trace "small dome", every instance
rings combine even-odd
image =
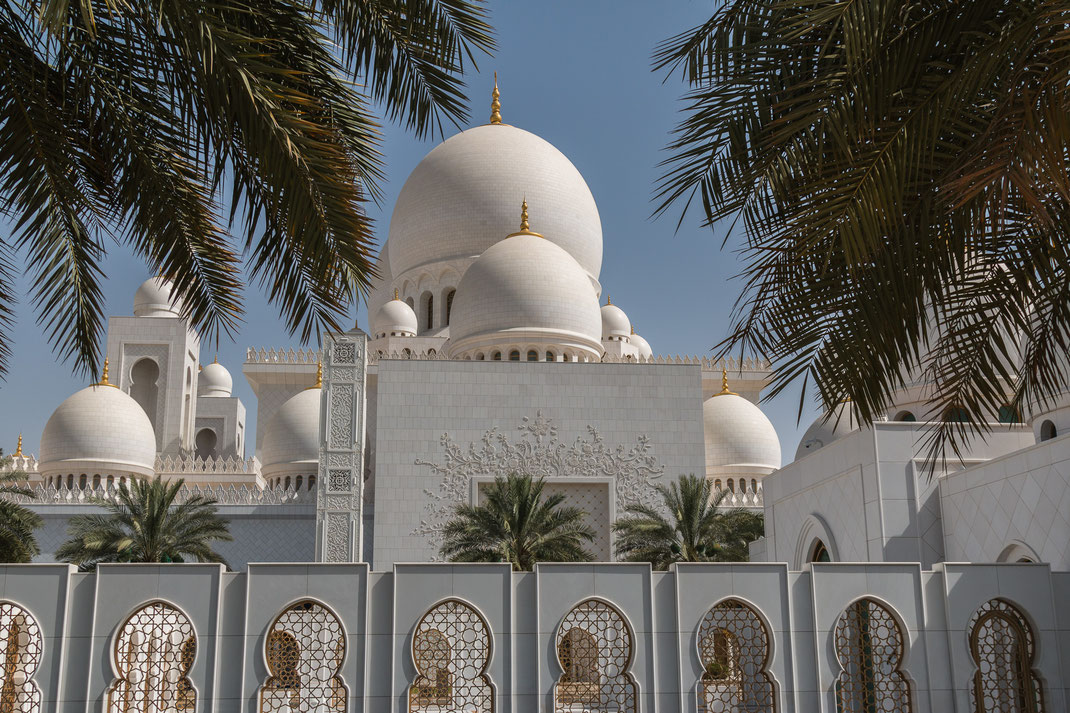
[[[640,357],[645,358],[649,358],[653,356],[653,353],[651,348],[647,341],[641,336],[633,331],[629,338],[631,344],[637,348]]]
[[[418,329],[418,321],[413,309],[405,302],[399,299],[395,292],[395,298],[382,306],[376,314],[373,323],[373,334],[375,338],[394,335],[403,336],[416,336]]]
[[[46,424],[40,442],[40,471],[43,475],[89,472],[96,474],[130,474],[151,477],[154,473],[156,439],[151,422],[140,405],[124,392],[110,385],[94,385],[81,390],[67,398],[53,413]]]
[[[278,471],[292,469],[296,466],[303,470],[316,471],[319,457],[319,428],[321,389],[313,387],[299,392],[283,403],[270,420],[264,434],[264,442],[261,448],[261,458],[264,474],[268,475]]]
[[[471,354],[476,350],[499,347],[530,345],[537,348],[571,349],[597,359],[601,357],[601,318],[596,294],[587,274],[570,254],[549,240],[531,233],[519,233],[502,240],[489,248],[471,266],[460,281],[453,306],[450,330],[450,355]]]
[[[823,414],[817,418],[805,432],[795,455],[796,460],[856,430],[860,427],[848,402],[840,403],[828,416]]]
[[[420,265],[456,259],[476,258],[515,229],[516,208],[524,196],[536,210],[537,229],[569,253],[595,281],[599,276],[602,261],[603,243],[601,222],[593,196],[579,171],[557,148],[534,134],[506,124],[479,126],[454,135],[433,149],[410,174],[402,188],[390,220],[388,239],[390,265],[395,278]]]
[[[181,303],[174,294],[174,287],[170,280],[160,277],[154,277],[142,283],[134,295],[134,316],[139,317],[181,317]]]
[[[628,341],[631,335],[631,324],[626,314],[618,307],[610,302],[601,307],[602,335],[602,340]]]
[[[219,363],[214,362],[203,367],[198,378],[198,387],[199,395],[205,397],[228,397],[232,396],[233,381],[229,371]]]
[[[759,407],[741,396],[730,392],[715,395],[706,400],[703,406],[703,418],[707,473],[715,469],[736,466],[755,466],[777,470],[781,464],[781,448],[775,428]]]

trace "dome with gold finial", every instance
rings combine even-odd
[[[575,166],[554,146],[534,134],[498,121],[501,115],[500,102],[495,98],[491,123],[458,133],[434,148],[413,170],[402,188],[391,217],[387,243],[389,263],[395,286],[408,276],[417,281],[425,266],[452,261],[472,261],[516,229],[516,207],[525,196],[530,204],[538,207],[538,229],[547,239],[571,255],[596,285],[602,262],[602,231],[598,210],[590,190]]]
[[[451,357],[493,359],[495,354],[507,360],[514,351],[525,361],[536,356],[539,361],[547,359],[548,352],[555,360],[567,356],[583,360],[599,360],[603,352],[598,298],[585,271],[569,253],[553,242],[553,236],[541,227],[541,205],[532,202],[534,220],[529,224],[525,201],[521,213],[521,228],[490,247],[469,267],[459,283],[452,311],[449,353]],[[540,231],[532,232],[531,223]]]
[[[153,277],[141,284],[135,294],[133,308],[135,317],[157,317],[176,318],[182,316],[182,303],[180,298],[176,295],[173,283],[164,277]]]
[[[106,360],[100,381],[73,394],[59,405],[46,423],[40,442],[39,472],[44,476],[86,473],[151,477],[154,473],[156,438],[151,422],[142,407],[127,394],[109,382],[109,362]]]
[[[318,363],[316,381],[313,385],[295,394],[282,404],[271,418],[264,432],[264,444],[261,450],[262,474],[268,478],[293,474],[313,474],[317,472],[319,455],[319,432],[322,386],[322,363]]]
[[[600,308],[602,327],[602,339],[608,341],[630,341],[632,331],[630,321],[624,311],[612,303],[611,299],[607,295],[607,303]]]
[[[393,299],[382,306],[376,313],[372,322],[373,338],[382,338],[391,336],[400,337],[412,337],[417,335],[418,323],[416,315],[412,308],[405,302],[401,300],[395,288]]]
[[[703,405],[703,418],[707,476],[737,472],[750,473],[759,471],[766,472],[779,468],[781,464],[781,447],[774,427],[759,407],[747,399],[731,391],[726,368],[722,370],[722,390],[707,399]]]
[[[198,392],[200,396],[216,398],[232,397],[233,387],[233,380],[229,371],[215,359],[212,363],[202,367],[198,380]]]
[[[653,356],[653,351],[646,339],[637,333],[632,324],[629,342],[636,348],[639,357],[647,359]]]

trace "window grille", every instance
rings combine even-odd
[[[32,677],[41,663],[42,651],[42,636],[40,628],[33,616],[20,606],[9,602],[0,602],[0,655],[3,659],[0,671],[0,713],[39,713],[41,706],[41,691]]]
[[[1035,653],[1035,638],[1031,627],[1019,610],[1006,600],[994,599],[987,602],[974,614],[969,631],[970,652],[976,666],[971,693],[973,709],[976,713],[1043,713],[1044,709],[1041,683],[1032,669]]]
[[[702,713],[717,713],[721,711],[751,711],[755,713],[776,713],[772,676],[767,671],[769,655],[769,634],[763,622],[750,606],[737,599],[730,599],[716,605],[707,612],[700,625],[698,640],[699,655],[704,671],[699,683],[698,710]]]
[[[622,614],[613,606],[603,601],[591,599],[580,603],[567,614],[558,628],[556,646],[562,674],[554,688],[555,713],[569,713],[573,711],[634,713],[638,711],[638,692],[636,683],[628,670],[633,657],[633,636]]]
[[[427,712],[444,713],[494,713],[494,691],[486,671],[490,657],[490,631],[484,619],[470,604],[451,598],[435,606],[424,615],[417,626],[412,639],[412,655],[417,675],[409,690],[409,713]]]
[[[313,600],[304,600],[287,607],[273,622],[265,638],[265,655],[269,676],[260,690],[260,713],[344,713],[347,708],[347,689],[339,674],[346,653],[346,636],[338,618],[330,609]]]
[[[114,664],[117,675],[107,693],[108,709],[111,713],[155,713],[159,711],[194,711],[196,707],[196,692],[188,675],[196,657],[197,640],[192,624],[185,614],[170,604],[157,601],[141,607],[124,622],[115,641]]]
[[[840,616],[834,634],[835,650],[842,670],[835,685],[838,713],[908,713],[912,710],[911,689],[900,669],[904,652],[904,639],[898,623],[887,608],[875,600],[864,598],[851,604]]]

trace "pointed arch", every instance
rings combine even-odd
[[[410,713],[430,712],[441,713],[494,713],[495,690],[487,672],[491,656],[491,634],[485,618],[472,604],[456,598],[449,598],[431,607],[419,621],[413,632],[411,648],[412,658],[417,674],[408,691]]]
[[[697,687],[699,713],[708,713],[738,709],[760,713],[776,713],[775,684],[768,667],[771,656],[769,629],[754,607],[737,598],[727,598],[709,609],[700,624],[697,640],[698,655],[704,670]]]
[[[340,675],[346,652],[346,634],[339,618],[327,605],[312,599],[302,599],[287,606],[273,621],[264,639],[264,657],[269,675],[259,690],[259,713],[344,713],[347,709],[348,690]]]
[[[578,706],[585,711],[613,711],[617,713],[638,713],[638,686],[629,669],[634,657],[634,637],[630,626],[622,613],[613,605],[603,599],[589,598],[579,603],[566,614],[557,630],[556,643],[557,654],[562,673],[554,687],[555,713],[568,713]]]
[[[107,692],[107,710],[111,713],[151,713],[161,708],[192,713],[196,708],[197,693],[189,674],[196,656],[197,641],[196,632],[188,616],[176,606],[161,600],[154,600],[139,607],[124,621],[115,638],[113,652],[113,667],[115,678]]]
[[[40,627],[30,612],[13,602],[1,601],[0,606],[0,691],[0,713],[40,713],[42,696],[39,685],[32,679],[42,660],[43,638]]]
[[[976,667],[971,688],[971,701],[975,713],[1041,713],[1045,711],[1042,685],[1033,667],[1035,656],[1035,636],[1032,628],[1021,611],[1009,601],[996,597],[982,605],[973,615],[968,629],[970,654]]]
[[[889,607],[873,598],[863,597],[852,602],[840,615],[834,633],[835,652],[841,669],[835,684],[837,710],[841,713],[877,713],[885,711],[912,713],[912,697],[909,683],[901,667],[905,652],[904,638],[901,625]]]

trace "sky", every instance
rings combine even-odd
[[[580,171],[594,195],[602,219],[604,251],[600,283],[659,355],[710,355],[710,349],[727,335],[730,314],[743,284],[735,276],[742,270],[734,234],[722,248],[726,227],[702,228],[692,216],[676,231],[678,212],[652,219],[654,189],[670,132],[679,118],[684,82],[651,71],[651,56],[656,44],[709,18],[715,3],[684,0],[662,3],[617,0],[548,0],[525,2],[491,1],[490,9],[499,47],[493,57],[477,57],[478,71],[466,73],[471,119],[468,127],[444,127],[445,136],[488,122],[493,71],[498,72],[504,121],[541,136],[562,151]],[[27,286],[23,282],[14,335],[12,369],[0,386],[0,447],[10,454],[21,431],[26,451],[37,453],[39,437],[50,414],[65,398],[89,383],[73,374],[72,364],[58,361],[36,321]],[[240,372],[247,347],[297,347],[300,343],[289,335],[275,311],[255,285],[247,287],[245,323],[234,341],[220,343],[218,357],[234,376],[235,392],[248,408],[247,433],[255,433],[255,396]],[[384,240],[395,199],[411,170],[443,137],[419,141],[399,126],[385,124],[383,142],[387,176],[382,204],[368,206],[380,240]],[[131,315],[135,288],[150,275],[147,267],[121,246],[113,246],[104,266],[108,315]],[[762,406],[778,431],[785,460],[790,462],[803,431],[818,413],[811,405],[798,422],[798,390],[790,390]],[[213,347],[203,344],[201,359],[206,364],[215,356]],[[363,304],[355,316],[362,328],[369,324]]]

